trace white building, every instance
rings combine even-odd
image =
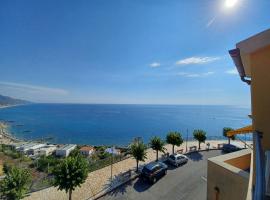
[[[121,152],[120,149],[116,149],[115,147],[112,147],[108,148],[104,151],[110,154],[116,155],[120,155]]]
[[[45,155],[46,156],[50,155],[54,152],[56,151],[57,147],[54,145],[47,145],[43,147],[39,149],[38,149],[36,153],[40,155]]]
[[[56,156],[67,157],[70,153],[70,152],[76,148],[78,146],[74,144],[68,144],[66,145],[65,145],[56,150]]]
[[[46,144],[32,143],[28,143],[24,144],[20,146],[19,146],[17,150],[26,154],[34,154],[34,152],[38,149],[42,148],[42,147],[46,146]]]

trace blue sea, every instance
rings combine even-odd
[[[207,133],[207,138],[216,139],[222,138],[222,128],[227,127],[238,128],[252,123],[248,116],[250,109],[249,107],[225,106],[167,105],[115,105],[93,104],[31,104],[26,105],[0,109],[0,120],[10,121],[10,132],[19,138],[28,139],[39,139],[51,137],[50,143],[69,143],[99,145],[116,145],[123,146],[127,145],[136,137],[141,137],[147,143],[152,136],[158,136],[165,138],[168,131],[180,131],[184,137],[192,138],[192,133],[194,129],[204,129]]]

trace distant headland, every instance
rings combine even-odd
[[[0,108],[3,108],[13,106],[27,104],[33,103],[32,102],[20,99],[13,98],[8,96],[5,96],[0,94]]]

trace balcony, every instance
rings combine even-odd
[[[236,200],[246,200],[251,199],[251,189],[249,181],[250,176],[252,168],[251,167],[252,158],[251,160],[252,152],[250,149],[246,149],[240,151],[228,154],[223,155],[208,159],[208,166],[207,189],[207,200],[229,200],[227,199]]]

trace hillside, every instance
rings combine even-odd
[[[14,105],[23,104],[27,104],[31,102],[25,100],[17,99],[11,97],[0,95],[0,106],[5,106]]]

